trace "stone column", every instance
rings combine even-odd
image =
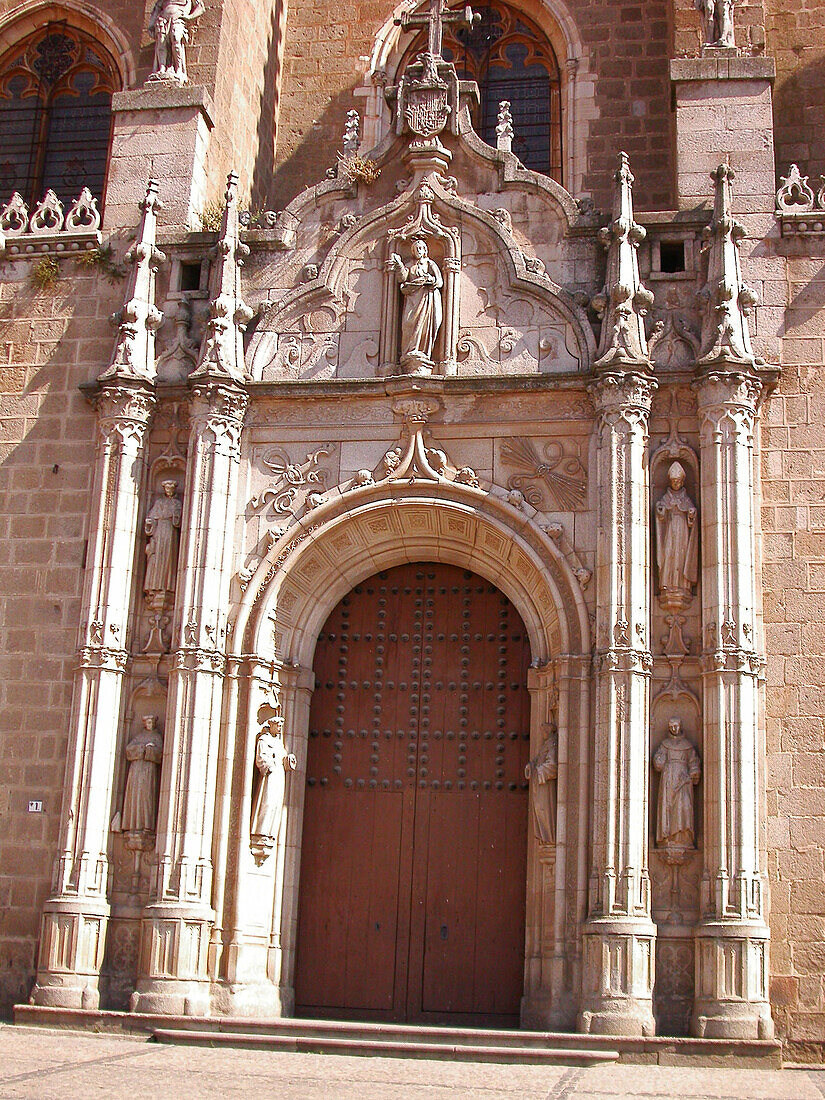
[[[191,428],[174,632],[178,645],[170,677],[163,773],[160,795],[157,848],[158,860],[150,903],[145,910],[139,980],[132,1011],[203,1014],[209,1009],[208,946],[215,915],[211,903],[213,830],[218,752],[225,664],[225,644],[240,451],[240,436],[247,400],[244,390],[233,384],[204,381],[192,388]]]
[[[650,626],[649,540],[648,421],[655,382],[639,374],[610,374],[599,379],[592,388],[598,419],[599,516],[596,577],[597,627],[594,775],[589,916],[584,932],[582,1026],[585,1031],[612,1034],[653,1034],[652,1004],[655,928],[651,918],[648,866],[649,691],[652,663],[648,638]]]
[[[99,974],[103,959],[108,918],[109,832],[124,676],[128,659],[127,638],[145,454],[145,440],[155,404],[151,386],[143,380],[114,379],[102,387],[97,397],[98,439],[92,499],[97,502],[97,517],[90,534],[81,619],[79,660],[76,672],[59,845],[53,893],[44,906],[37,977],[30,1001],[40,1005],[96,1009],[99,1005]]]
[[[760,832],[764,810],[758,708],[758,677],[762,663],[756,649],[755,512],[753,436],[762,384],[752,372],[708,371],[697,384],[701,439],[702,563],[704,714],[704,865],[701,896],[701,920],[696,930],[696,991],[694,1026],[697,1035],[712,1038],[771,1038],[773,1033],[768,996],[768,931],[764,915],[764,884]]]
[[[589,916],[583,933],[582,1011],[580,1021],[583,1030],[608,1034],[653,1034],[652,1004],[655,928],[651,918],[648,864],[649,745],[650,624],[648,423],[655,384],[650,371],[643,317],[653,298],[639,280],[637,249],[646,232],[634,221],[631,191],[633,180],[626,155],[621,153],[615,180],[613,219],[601,236],[608,249],[606,286],[594,303],[603,314],[596,379],[590,389],[597,412],[599,506],[596,569],[596,690]]]
[[[235,531],[241,431],[248,401],[245,385],[243,331],[252,313],[240,298],[240,265],[248,250],[238,238],[237,175],[229,176],[221,233],[214,254],[210,284],[210,313],[197,368],[189,378],[191,426],[173,634],[178,641],[170,680],[157,836],[158,861],[150,904],[145,908],[137,990],[132,999],[133,1012],[205,1014],[210,1010],[209,944],[216,915],[212,906],[212,856],[231,573]]]
[[[125,671],[128,657],[127,625],[130,616],[146,436],[155,406],[155,332],[163,317],[154,304],[156,271],[165,256],[156,249],[157,212],[160,207],[157,182],[151,179],[139,206],[141,217],[136,241],[126,257],[131,266],[122,309],[117,313],[118,330],[110,363],[99,377],[97,394],[98,438],[92,498],[96,512],[89,538],[81,620],[79,662],[75,678],[64,797],[53,894],[44,907],[37,978],[30,1000],[40,1005],[97,1008],[99,1004],[99,973],[103,958],[109,909],[109,824],[114,811],[112,800]]]

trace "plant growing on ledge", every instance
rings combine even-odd
[[[96,269],[111,282],[122,280],[126,273],[122,265],[117,261],[111,243],[101,247],[90,249],[79,254],[76,258],[75,262],[79,268],[89,270]]]
[[[368,157],[364,157],[359,154],[345,155],[338,153],[339,171],[352,183],[361,182],[368,186],[376,182],[381,174],[381,170],[377,165],[375,161]]]
[[[32,268],[30,275],[31,282],[37,290],[46,292],[53,289],[58,283],[60,276],[60,269],[58,261],[54,257],[44,256]]]

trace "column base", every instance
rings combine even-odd
[[[141,965],[136,988],[130,1000],[130,1012],[137,1013],[181,1015],[209,1015],[211,1006],[208,967],[208,953],[211,929],[215,918],[214,911],[209,907],[170,903],[149,905],[144,911],[141,952]]]
[[[692,1022],[693,1034],[699,1038],[720,1039],[773,1039],[774,1028],[768,996],[768,954],[769,932],[763,922],[730,924],[721,921],[703,923],[695,930],[696,952],[696,992]]]
[[[108,903],[98,898],[56,897],[45,902],[43,913],[37,975],[30,997],[30,1004],[48,1007],[96,1010],[100,1007],[100,971],[103,961],[108,920],[110,909]]]
[[[598,918],[589,920],[583,935],[582,1006],[577,1021],[578,1030],[584,1033],[606,1035],[647,1037],[656,1034],[652,1003],[656,928],[652,922],[627,919]]]
[[[214,1014],[232,1017],[271,1018],[292,1017],[294,1013],[294,990],[290,987],[277,985],[269,981],[240,983],[217,982],[212,985],[212,1010]]]

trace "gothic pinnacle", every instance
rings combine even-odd
[[[704,304],[701,349],[698,365],[702,368],[728,364],[755,366],[759,361],[755,358],[750,338],[747,319],[758,300],[756,292],[742,281],[739,244],[746,231],[732,216],[732,184],[735,174],[729,164],[720,164],[711,175],[715,190],[713,220],[705,232],[706,243],[703,250],[709,259],[707,281],[700,294]]]
[[[623,152],[619,154],[619,166],[614,176],[615,184],[612,222],[600,234],[602,242],[608,248],[606,283],[602,292],[593,299],[593,306],[602,317],[601,336],[595,365],[597,369],[611,369],[615,367],[632,367],[649,370],[650,364],[643,318],[652,304],[653,296],[642,284],[639,276],[637,252],[639,243],[645,238],[645,230],[634,221],[632,197],[633,176],[630,170],[627,154]]]
[[[220,235],[215,249],[210,281],[210,313],[197,367],[191,377],[210,377],[240,381],[246,377],[244,358],[243,335],[253,315],[252,311],[241,298],[240,271],[249,250],[239,239],[238,186],[238,175],[232,171],[228,177]]]
[[[100,376],[100,380],[122,379],[154,381],[156,374],[155,351],[155,334],[164,316],[155,306],[155,278],[158,267],[166,258],[156,247],[157,227],[157,213],[163,207],[158,197],[159,187],[157,179],[149,179],[145,196],[140,205],[142,215],[135,241],[125,258],[132,268],[127,285],[124,305],[111,319],[119,327],[110,364]]]

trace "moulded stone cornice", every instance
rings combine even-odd
[[[220,235],[215,249],[210,281],[210,313],[198,362],[190,378],[228,378],[241,382],[247,375],[244,358],[243,335],[254,313],[242,299],[240,273],[244,259],[249,253],[249,247],[240,241],[237,192],[239,175],[232,171],[228,177]]]
[[[732,184],[735,174],[729,164],[720,164],[711,175],[714,185],[714,209],[712,222],[705,232],[706,243],[703,250],[708,256],[708,278],[700,294],[704,305],[700,356],[697,361],[698,370],[705,371],[728,365],[757,366],[763,362],[753,353],[747,319],[758,301],[757,293],[742,280],[739,244],[745,233],[744,227],[734,219],[732,212]]]
[[[162,206],[158,198],[159,186],[157,179],[149,179],[145,198],[140,205],[142,214],[136,241],[125,257],[132,269],[127,286],[124,307],[112,318],[119,328],[110,365],[100,376],[100,381],[118,378],[138,378],[154,382],[156,375],[155,334],[164,316],[155,306],[155,280],[158,267],[166,258],[157,248],[157,215]]]
[[[600,232],[600,238],[608,249],[606,283],[602,292],[593,299],[593,306],[602,316],[602,328],[595,368],[608,369],[627,366],[647,370],[651,368],[643,319],[653,302],[653,295],[641,283],[638,266],[638,247],[647,234],[633,218],[632,187],[634,180],[626,153],[619,154],[619,166],[615,174],[613,218],[608,227]]]

